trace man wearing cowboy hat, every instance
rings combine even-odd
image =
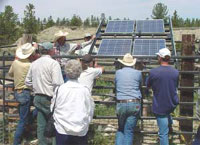
[[[76,49],[75,54],[83,56],[84,55],[88,54],[90,50],[92,44],[90,43],[86,45],[82,48],[83,49],[77,50]],[[87,42],[91,42],[93,38],[93,37],[90,33],[86,33],[84,37],[84,41]],[[94,46],[93,51],[92,53],[96,54],[97,53],[97,49],[96,46]]]
[[[170,113],[172,113],[176,107],[178,105],[179,101],[177,93],[177,89],[179,74],[178,70],[175,69],[169,65],[170,57],[171,57],[171,53],[168,48],[161,48],[157,54],[156,52],[160,66],[151,70],[150,71],[149,76],[147,82],[147,87],[151,87],[153,91],[153,99],[152,110],[156,117],[159,129],[159,135],[160,145],[169,145],[168,134],[170,129],[171,131],[172,129],[172,119],[170,115]]]
[[[56,48],[56,54],[63,55],[70,55],[74,54],[75,51],[79,49],[81,49],[89,44],[91,44],[92,40],[85,42],[81,43],[83,44],[66,43],[66,36],[70,33],[66,32],[60,31],[57,33],[55,33],[54,44]],[[65,64],[68,59],[61,59],[61,65]]]
[[[8,73],[11,77],[14,77],[14,83],[15,95],[14,95],[16,99],[19,103],[19,116],[20,118],[15,132],[13,145],[17,145],[22,143],[21,142],[23,138],[23,134],[25,126],[26,125],[28,121],[28,117],[30,112],[30,90],[25,84],[25,79],[28,72],[29,68],[31,64],[30,59],[31,57],[34,53],[36,49],[36,47],[33,47],[31,43],[26,43],[18,48],[16,52],[16,55],[18,59],[14,60],[14,61],[11,66]]]
[[[34,101],[34,105],[37,109],[38,110],[37,121],[37,136],[39,141],[39,145],[46,145],[51,143],[51,139],[47,139],[44,135],[44,131],[50,111],[50,107],[52,96],[53,96],[55,87],[56,87],[64,83],[63,78],[61,73],[61,69],[59,63],[50,56],[56,55],[55,54],[55,52],[53,48],[53,44],[49,42],[45,42],[39,45],[40,48],[41,46],[41,52],[42,56],[31,64],[30,68],[26,77],[25,84],[30,87],[32,87],[35,94]]]
[[[142,80],[142,75],[140,71],[134,69],[133,67],[136,63],[136,58],[131,57],[131,54],[127,53],[123,58],[122,60],[118,58],[118,60],[123,66],[123,68],[116,71],[115,77],[116,95],[117,103],[116,110],[118,121],[118,130],[116,134],[115,145],[131,145],[133,144],[134,130],[135,126],[136,126],[139,115],[141,105],[140,101],[142,97],[140,89],[140,87]]]

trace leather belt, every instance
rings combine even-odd
[[[22,90],[31,91],[30,89],[26,88],[24,89],[16,89],[15,91],[18,93],[22,93],[24,91]]]
[[[140,99],[129,99],[127,100],[117,100],[117,103],[127,103],[131,102],[140,103]]]
[[[44,94],[38,93],[37,93],[34,95],[45,97],[52,98],[52,97]]]

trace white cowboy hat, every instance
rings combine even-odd
[[[130,53],[126,53],[128,54],[125,54],[122,60],[120,59],[118,59],[119,62],[126,66],[134,66],[136,62],[136,58],[133,58],[131,54]]]
[[[55,37],[54,40],[55,43],[59,38],[64,37],[65,37],[70,33],[66,32],[60,31],[54,34]]]
[[[16,52],[16,56],[21,59],[25,59],[29,57],[36,49],[37,48],[33,47],[31,43],[26,43],[24,44],[17,49]]]

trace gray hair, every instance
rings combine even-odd
[[[82,71],[82,67],[80,61],[76,60],[71,60],[67,61],[67,62],[65,66],[65,72],[67,75],[69,79],[77,79],[80,75]]]

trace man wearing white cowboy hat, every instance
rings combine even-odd
[[[14,60],[8,72],[11,77],[14,77],[14,83],[15,95],[14,95],[16,99],[19,103],[19,115],[20,119],[18,123],[14,137],[14,140],[13,145],[17,145],[22,143],[21,142],[23,138],[23,134],[25,126],[26,125],[28,121],[28,117],[30,112],[30,90],[25,84],[25,79],[28,72],[29,68],[31,64],[30,59],[31,57],[34,53],[36,49],[36,47],[33,47],[31,43],[26,43],[18,48],[16,52],[16,55],[18,59]]]
[[[57,33],[55,33],[54,44],[55,42],[54,46],[55,45],[57,52],[57,54],[62,55],[70,55],[74,54],[75,50],[81,49],[86,46],[86,45],[91,44],[92,40],[86,42],[80,43],[82,44],[66,43],[66,36],[70,33],[66,32],[60,31]],[[61,60],[61,64],[64,63],[66,62],[62,62]]]
[[[92,43],[92,40],[86,42],[80,43],[82,44],[68,43],[66,41],[66,36],[70,33],[66,32],[60,31],[56,33],[55,32],[54,45],[56,48],[55,53],[56,51],[56,55],[72,55],[74,54],[76,50],[81,49],[88,45]],[[67,58],[64,58],[60,59],[56,59],[60,62],[62,69],[64,66],[69,59]],[[67,80],[67,79],[66,75],[63,70],[63,69],[62,70],[63,76],[65,83]]]
[[[137,123],[141,106],[140,101],[142,97],[141,90],[140,92],[140,87],[142,80],[142,75],[140,71],[134,69],[133,67],[136,63],[136,58],[131,57],[131,54],[127,53],[123,58],[122,60],[118,58],[118,60],[123,66],[123,68],[116,71],[115,77],[116,95],[117,106],[116,107],[116,111],[118,119],[118,130],[116,134],[115,145],[133,145],[134,129]]]
[[[82,48],[83,49],[77,50],[76,49],[75,54],[83,56],[84,55],[88,54],[90,50],[92,44],[90,43],[86,45]],[[84,41],[87,42],[92,42],[90,41],[94,39],[94,35],[93,37],[90,33],[86,33],[84,37]],[[94,46],[93,51],[92,53],[96,54],[97,53],[97,49],[96,46]]]
[[[170,57],[171,57],[171,53],[168,48],[163,48],[159,50],[159,52],[155,54],[158,56],[158,61],[160,65],[160,66],[151,70],[150,71],[149,76],[147,82],[147,87],[151,87],[153,91],[153,99],[152,110],[156,117],[159,129],[159,135],[160,145],[169,145],[168,134],[171,129],[172,131],[172,119],[170,115],[174,110],[178,104],[179,102],[177,91],[177,89],[179,74],[178,70],[175,69],[169,65]]]
[[[49,42],[45,42],[41,44],[40,44],[42,56],[31,64],[30,68],[26,77],[25,84],[30,87],[32,87],[35,94],[34,101],[34,105],[37,109],[38,110],[37,121],[37,136],[39,141],[39,145],[46,145],[49,143],[49,139],[47,139],[44,135],[44,128],[45,128],[50,110],[51,99],[52,99],[54,93],[54,89],[58,86],[64,83],[61,72],[61,69],[59,63],[51,57],[55,54],[55,52],[53,48],[53,44]]]

